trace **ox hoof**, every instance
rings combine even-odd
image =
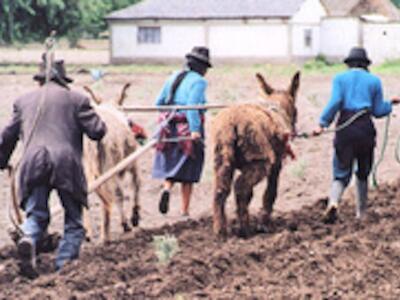
[[[248,229],[246,228],[240,228],[238,234],[239,237],[245,239],[249,237],[250,235],[250,233]]]
[[[269,232],[269,228],[267,224],[262,223],[258,225],[257,228],[257,233],[267,233]]]
[[[225,229],[220,228],[218,229],[214,228],[214,233],[217,239],[217,240],[222,241],[226,241],[227,237],[228,233],[227,235],[227,230]]]
[[[138,227],[139,225],[139,216],[135,217],[132,217],[131,222],[133,227]]]
[[[122,226],[124,233],[130,232],[131,230],[130,226],[126,223],[122,223]]]
[[[131,220],[132,226],[135,227],[139,226],[139,222],[140,218],[139,211],[138,209],[134,209],[133,212]]]

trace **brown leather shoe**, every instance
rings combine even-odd
[[[161,198],[159,204],[159,209],[160,213],[165,214],[167,213],[169,209],[169,205],[170,193],[168,190],[164,190],[161,196]]]

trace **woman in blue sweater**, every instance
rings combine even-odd
[[[181,182],[182,206],[182,215],[189,216],[189,207],[193,184],[199,181],[202,171],[204,160],[204,144],[201,142],[204,137],[204,111],[200,110],[188,110],[184,111],[171,112],[175,114],[161,132],[161,138],[191,138],[191,140],[182,141],[173,143],[159,143],[156,154],[153,167],[153,177],[156,178],[164,179],[164,189],[162,193],[159,205],[160,212],[164,214],[168,212],[170,193],[171,188],[175,182]],[[187,61],[185,70],[173,74],[166,82],[159,96],[156,101],[156,106],[169,105],[201,105],[206,103],[205,94],[207,83],[204,77],[209,67],[212,67],[209,56],[209,50],[204,47],[194,47],[192,51],[186,55]],[[167,120],[171,117],[169,112],[160,114],[161,123]]]
[[[364,111],[357,119],[344,129],[336,132],[334,142],[333,175],[334,179],[332,185],[328,206],[325,216],[325,222],[332,223],[336,221],[339,202],[345,189],[349,183],[354,170],[356,174],[356,217],[361,218],[365,212],[367,205],[368,187],[367,180],[373,164],[376,139],[376,131],[371,117],[379,118],[391,114],[393,104],[399,103],[400,99],[396,97],[389,101],[384,101],[381,80],[369,72],[368,67],[371,63],[364,48],[356,47],[351,50],[349,55],[343,62],[350,68],[334,78],[331,98],[320,116],[319,128],[313,132],[318,136],[331,124],[337,114],[339,114],[336,126],[340,125]],[[356,161],[356,168],[352,167]]]

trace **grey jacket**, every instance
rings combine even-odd
[[[83,134],[87,134],[92,140],[101,140],[106,132],[105,124],[94,111],[87,97],[72,91],[51,81],[47,85],[46,100],[30,142],[26,145],[29,134],[34,125],[38,107],[45,86],[35,91],[22,96],[15,101],[12,119],[2,132],[0,136],[0,168],[5,168],[19,138],[24,145],[24,154],[21,160],[19,175],[19,187],[22,208],[25,201],[31,193],[33,188],[40,185],[47,185],[58,190],[69,192],[74,199],[87,206],[87,184],[82,164],[82,150]]]

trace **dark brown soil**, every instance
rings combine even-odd
[[[400,297],[400,186],[383,186],[378,191],[372,192],[368,217],[362,221],[355,220],[353,201],[347,200],[341,208],[339,222],[334,225],[324,225],[321,220],[326,201],[322,199],[312,206],[308,206],[298,211],[276,215],[268,233],[256,233],[247,239],[238,238],[233,231],[226,241],[219,241],[213,237],[211,219],[207,218],[196,221],[191,220],[151,230],[141,230],[104,246],[85,246],[80,260],[68,265],[60,274],[52,273],[52,255],[47,254],[40,257],[40,278],[30,281],[18,276],[14,251],[12,247],[4,248],[0,251],[0,299],[149,299],[153,298],[188,299],[201,298],[224,299],[323,299],[340,299],[344,298],[359,299],[376,298],[395,299]],[[180,252],[166,265],[159,265],[152,244],[153,235],[172,234],[179,240]],[[237,228],[235,222],[231,226]]]

